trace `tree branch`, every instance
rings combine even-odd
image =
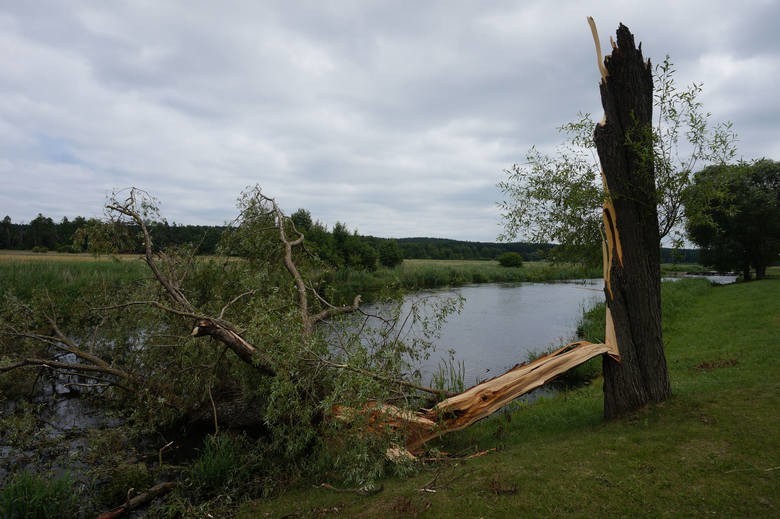
[[[370,377],[376,380],[390,384],[403,386],[411,389],[436,395],[441,398],[448,398],[456,395],[457,393],[441,389],[437,389],[412,383],[405,380],[388,377],[372,371],[342,363],[336,363],[326,359],[320,358],[319,360],[323,365],[331,368],[347,370]]]
[[[6,373],[24,367],[35,367],[59,370],[69,370],[79,372],[97,372],[115,376],[129,382],[134,380],[133,376],[119,369],[108,366],[101,366],[57,361],[49,359],[31,358],[26,358],[14,364],[4,366],[0,366],[0,373]],[[134,390],[128,385],[112,381],[106,381],[115,386],[132,393]]]

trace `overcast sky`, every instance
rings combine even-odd
[[[258,184],[289,213],[302,207],[330,227],[339,220],[363,234],[385,237],[427,236],[493,242],[501,231],[496,184],[532,145],[549,151],[562,139],[556,128],[585,111],[601,118],[595,51],[585,16],[594,15],[605,50],[620,21],[628,26],[654,63],[669,54],[677,66],[677,83],[704,82],[703,102],[713,121],[732,120],[739,135],[739,157],[780,159],[780,1],[470,1],[160,1],[0,1],[0,215],[25,223],[41,213],[58,221],[64,216],[99,216],[111,190],[135,185],[159,198],[164,218],[183,224],[221,224],[235,217],[235,198],[248,186]]]

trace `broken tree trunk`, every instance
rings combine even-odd
[[[443,400],[430,409],[424,409],[414,412],[383,404],[368,405],[365,410],[371,414],[370,422],[401,429],[406,437],[406,449],[411,452],[418,451],[423,444],[430,440],[467,427],[497,411],[519,397],[547,383],[556,377],[594,357],[605,354],[616,355],[616,350],[604,343],[596,344],[579,340],[526,364],[516,366],[507,372],[470,388],[463,392]],[[348,420],[355,411],[337,407],[334,411],[335,415]]]
[[[671,393],[661,333],[660,277],[660,255],[651,123],[653,99],[652,75],[649,61],[645,61],[629,30],[621,24],[610,56],[603,60],[594,21],[589,17],[602,76],[601,93],[605,116],[595,129],[594,137],[602,167],[602,179],[607,195],[603,210],[604,232],[604,277],[607,308],[605,344],[574,343],[526,365],[518,366],[504,374],[442,401],[431,409],[412,412],[385,405],[376,405],[371,411],[381,423],[406,427],[407,449],[414,451],[428,440],[468,426],[494,412],[518,397],[595,356],[602,355],[604,366],[604,412],[607,419],[635,410],[648,403],[665,400]]]
[[[648,403],[662,401],[672,395],[663,347],[661,327],[660,264],[659,238],[653,153],[652,130],[653,85],[650,61],[645,61],[628,28],[621,24],[617,31],[617,43],[612,42],[612,51],[599,66],[602,76],[600,87],[604,118],[595,128],[594,138],[602,168],[602,178],[607,196],[604,206],[605,247],[604,272],[607,313],[607,342],[619,350],[620,362],[608,356],[604,356],[604,417],[612,418],[637,409]],[[595,26],[589,18],[600,61],[601,53]]]

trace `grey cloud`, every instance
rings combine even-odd
[[[0,153],[4,188],[0,195],[0,212],[25,221],[44,211],[54,217],[99,214],[106,194],[113,188],[137,185],[156,195],[169,222],[219,224],[233,217],[235,197],[247,186],[259,184],[291,212],[302,206],[329,226],[339,220],[367,234],[393,236],[422,235],[490,241],[500,232],[495,183],[533,145],[549,151],[562,139],[555,129],[583,111],[600,118],[595,54],[584,16],[595,16],[605,50],[618,22],[625,22],[643,43],[644,52],[657,63],[669,52],[677,65],[680,83],[704,81],[704,104],[715,120],[732,119],[742,138],[741,151],[746,158],[780,155],[777,121],[780,105],[773,93],[780,47],[774,26],[779,9],[773,2],[745,2],[736,9],[731,2],[521,2],[505,1],[363,2],[136,2],[120,3],[88,2],[14,2],[0,8]]]

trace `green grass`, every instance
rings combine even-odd
[[[665,289],[665,339],[674,397],[661,405],[651,406],[623,419],[603,422],[600,383],[529,404],[520,404],[462,432],[448,436],[435,447],[455,454],[497,449],[474,459],[429,463],[414,478],[384,480],[384,492],[367,498],[316,487],[300,488],[275,499],[254,501],[242,507],[239,517],[321,516],[368,517],[700,517],[776,517],[780,512],[780,443],[777,436],[780,429],[780,282],[775,271],[774,279],[715,288],[696,280]]]
[[[73,484],[68,476],[63,476],[51,478],[32,474],[26,471],[21,471],[10,478],[5,487],[0,490],[0,517],[7,519],[47,519],[68,518],[76,516],[78,503],[77,498],[73,491]]]
[[[601,268],[594,269],[571,264],[552,264],[548,262],[525,262],[522,267],[503,267],[496,261],[454,260],[419,260],[405,260],[401,268],[401,274],[406,288],[431,288],[438,286],[488,282],[552,281],[598,277],[601,277]]]
[[[0,257],[0,297],[10,290],[23,299],[29,299],[33,292],[45,289],[51,292],[61,291],[78,298],[85,288],[94,284],[113,284],[140,278],[149,274],[145,264],[134,257],[135,261],[93,257],[85,255],[54,255],[11,254],[6,251]]]

